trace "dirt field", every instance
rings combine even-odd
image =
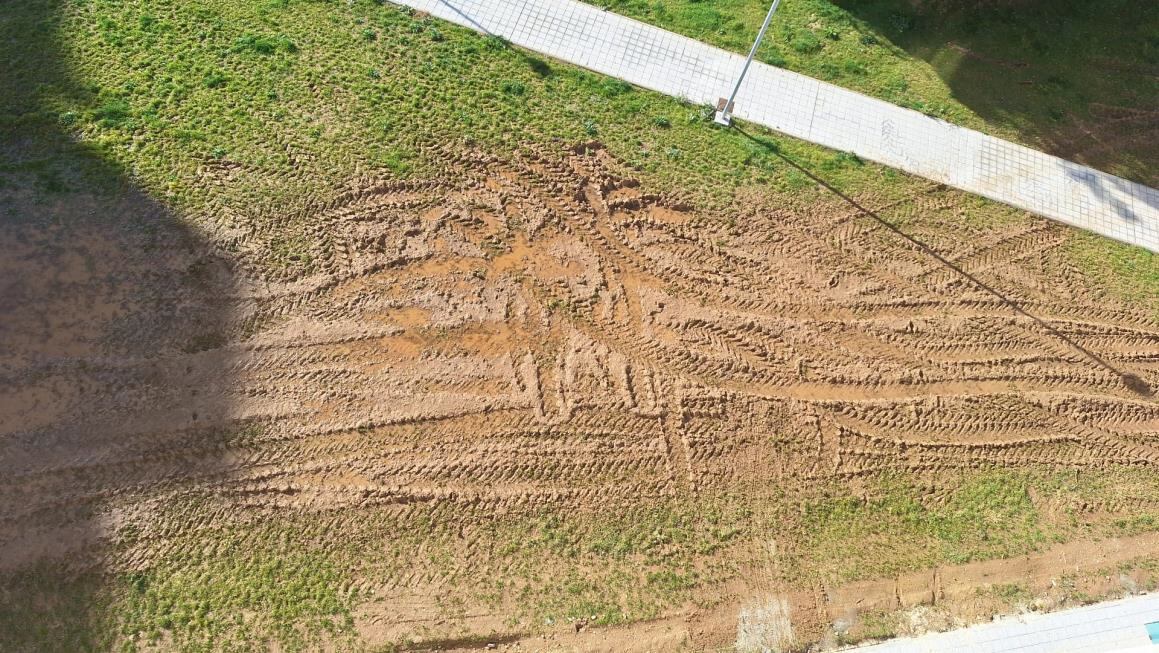
[[[595,144],[503,160],[476,152],[446,151],[443,173],[415,181],[356,180],[324,206],[233,207],[201,217],[191,229],[145,198],[76,198],[37,206],[42,220],[2,225],[0,257],[0,561],[3,573],[142,574],[182,559],[199,568],[271,541],[316,552],[349,546],[326,585],[350,608],[348,623],[314,639],[450,649],[498,643],[524,650],[710,648],[775,636],[767,624],[787,619],[798,642],[835,642],[858,617],[937,601],[939,577],[884,574],[893,567],[847,570],[839,560],[889,557],[889,539],[832,540],[832,556],[802,528],[816,488],[841,488],[853,516],[881,494],[880,478],[910,478],[921,506],[952,506],[960,475],[977,470],[1030,470],[1114,486],[1100,494],[1030,489],[1026,501],[1066,538],[1107,536],[1102,526],[1159,509],[1159,400],[1159,320],[1152,309],[1118,300],[1053,253],[1072,236],[1064,228],[1033,218],[998,226],[970,221],[971,198],[933,185],[905,201],[882,205],[867,197],[810,207],[779,207],[755,192],[721,220],[641,188]],[[602,566],[603,546],[583,544],[658,505],[686,509],[695,540],[649,539],[667,527],[654,526]],[[998,514],[991,534],[961,533],[976,558],[1012,554],[1001,532],[1021,532]],[[1115,564],[1155,554],[1154,536],[1127,541]],[[633,579],[608,577],[636,567],[647,571],[647,595],[635,595]],[[608,601],[590,600],[578,577],[615,590]],[[245,171],[206,167],[207,186]],[[897,569],[925,567],[932,558],[903,554]],[[885,575],[887,591],[847,583]],[[181,648],[161,624],[154,646]],[[1020,545],[1050,551],[1049,534]],[[652,619],[627,631],[596,626]],[[1005,583],[1028,574],[1016,564]]]

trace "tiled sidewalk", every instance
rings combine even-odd
[[[884,642],[847,649],[847,653],[923,653],[949,651],[964,651],[986,653],[1147,653],[1157,649],[1149,635],[1148,624],[1159,620],[1159,595],[1142,595],[1050,613],[1031,613],[1007,617],[961,629],[909,638],[904,637]]]
[[[1148,187],[791,72],[754,61],[735,103],[735,116],[811,142],[859,156],[1159,253],[1159,191]],[[714,104],[728,93],[743,64],[743,57],[574,0],[392,0],[471,29],[499,36],[527,49],[698,104]]]

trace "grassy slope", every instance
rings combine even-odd
[[[600,626],[649,619],[692,601],[705,608],[714,607],[714,585],[755,569],[772,570],[764,582],[793,584],[837,583],[962,562],[1027,554],[1060,540],[1130,534],[1155,529],[1159,514],[1143,510],[1132,519],[1092,519],[1089,509],[1122,498],[1154,497],[1159,488],[1139,470],[1087,472],[1081,481],[1072,474],[1046,470],[992,471],[943,479],[953,490],[941,504],[926,506],[914,499],[920,492],[900,476],[873,480],[865,502],[838,485],[759,499],[751,495],[665,501],[620,512],[584,516],[546,512],[528,517],[487,518],[441,512],[419,521],[364,510],[338,532],[316,515],[287,515],[260,523],[223,520],[210,530],[202,527],[197,499],[175,504],[164,526],[176,532],[143,568],[77,576],[54,566],[4,578],[0,601],[0,642],[8,650],[57,650],[66,641],[70,650],[148,649],[151,645],[182,651],[251,650],[256,642],[276,642],[282,651],[313,650],[325,641],[339,650],[362,649],[351,617],[366,597],[357,588],[404,581],[418,571],[438,584],[440,615],[453,624],[465,611],[491,610],[506,617],[504,626],[523,633],[582,617]],[[124,558],[139,560],[131,533],[118,533]],[[1049,511],[1036,504],[1033,495],[1049,497]],[[473,545],[467,548],[461,529],[472,529]]]
[[[412,18],[388,6],[283,0],[211,1],[178,5],[104,0],[65,2],[42,0],[6,17],[6,26],[21,36],[10,45],[15,62],[0,103],[0,114],[31,114],[55,130],[62,124],[105,159],[124,168],[155,197],[189,211],[220,205],[282,206],[331,192],[335,185],[372,168],[419,175],[426,161],[422,151],[436,143],[468,141],[507,151],[526,143],[570,143],[596,138],[652,186],[685,194],[707,206],[725,206],[737,187],[757,184],[768,190],[790,192],[795,203],[817,198],[810,180],[740,135],[707,128],[706,112],[553,62],[549,63],[447,25]],[[907,38],[939,43],[963,29],[961,20],[897,19],[887,0],[857,6],[864,19],[824,0],[787,2],[768,48],[784,50],[785,65],[964,123],[1033,142],[1042,111],[1060,102],[1070,111],[1080,111],[1090,79],[1098,78],[1107,103],[1148,108],[1159,104],[1159,84],[1126,75],[1105,75],[1084,53],[1057,46],[1035,60],[1070,91],[1013,83],[1010,75],[986,76],[996,84],[987,103],[1022,108],[1005,113],[964,105],[939,70],[891,43],[891,31],[904,24]],[[731,1],[708,3],[667,0],[650,5],[622,5],[617,9],[724,46],[742,48],[762,16],[760,6]],[[1075,236],[1068,249],[1082,268],[1132,298],[1158,298],[1159,257],[1098,238]],[[849,193],[869,188],[896,197],[916,187],[902,176],[882,170],[794,140],[778,138],[782,150]],[[1117,41],[1104,37],[1104,23],[1088,22],[1099,46],[1130,61],[1157,56],[1146,32],[1153,10]],[[243,179],[206,196],[196,171],[214,158],[245,167]],[[1149,147],[1145,161],[1128,156],[1103,167],[1140,177],[1159,169],[1158,148]],[[987,202],[972,212],[973,220],[1008,220],[1018,213]],[[817,48],[786,47],[787,32],[821,33]],[[283,259],[290,266],[305,264],[294,250],[302,235],[287,231]],[[1022,22],[995,19],[974,33],[1021,29]],[[1062,44],[1083,43],[1084,34],[1071,25]],[[45,72],[43,42],[60,56]],[[32,39],[26,21],[36,23],[43,37]],[[944,47],[930,55],[946,68]],[[886,15],[880,31],[869,19]],[[1024,44],[1011,58],[1034,49]]]
[[[761,60],[960,124],[1064,156],[1151,186],[1159,183],[1159,5],[1125,0],[1093,4],[1077,0],[1019,3],[1013,8],[974,3],[942,2],[915,3],[910,0],[794,0],[784,2],[758,55]],[[737,52],[746,52],[767,11],[768,3],[745,0],[591,0],[592,4]],[[1087,235],[1076,238],[1068,250],[1085,270],[1136,299],[1146,301],[1159,293],[1159,258],[1138,248],[1098,245]]]
[[[1067,132],[1075,133],[1107,118],[1100,111],[1107,106],[1152,113],[1148,126],[1154,131],[1159,100],[1159,5],[1123,0],[1094,4],[1071,0],[1018,3],[1015,9],[977,3],[895,0],[785,0],[758,55],[765,61],[961,124],[1067,155]],[[738,52],[747,51],[769,4],[747,0],[593,0],[593,4]],[[1158,183],[1159,151],[1154,142],[1139,144],[1126,143],[1091,155],[1091,164],[1152,185]]]
[[[737,134],[713,129],[703,111],[559,64],[543,62],[489,39],[373,3],[210,0],[165,3],[128,0],[30,0],[0,15],[0,47],[10,67],[0,81],[0,128],[5,146],[0,177],[8,184],[28,184],[51,202],[98,183],[135,183],[194,221],[220,207],[277,207],[326,197],[338,183],[369,171],[421,176],[433,165],[430,150],[444,141],[506,152],[531,143],[551,147],[598,137],[649,185],[688,195],[708,208],[725,206],[736,188],[758,185],[792,203],[812,202],[822,195],[808,179]],[[837,488],[772,501],[770,510],[754,516],[733,497],[716,498],[711,506],[661,506],[643,513],[584,518],[545,514],[533,522],[493,523],[488,538],[507,552],[503,570],[517,586],[497,588],[479,581],[479,572],[454,568],[455,532],[435,528],[420,542],[398,534],[389,553],[373,547],[385,533],[414,533],[414,527],[368,517],[364,533],[336,535],[314,525],[287,523],[257,528],[243,522],[210,534],[181,526],[196,524],[196,500],[172,514],[175,529],[195,551],[198,542],[218,542],[213,555],[156,557],[145,570],[104,579],[60,577],[49,568],[6,582],[0,603],[0,642],[11,648],[52,648],[53,632],[21,628],[27,622],[71,624],[72,649],[105,649],[109,639],[167,642],[182,649],[245,648],[245,642],[268,636],[289,650],[305,647],[321,633],[347,642],[349,614],[359,597],[347,587],[356,573],[396,574],[422,548],[427,567],[449,579],[450,586],[508,608],[530,624],[596,612],[606,621],[636,620],[687,598],[695,584],[729,576],[730,570],[712,567],[715,553],[790,523],[789,536],[812,546],[785,567],[797,575],[850,578],[940,562],[1016,553],[1052,538],[1082,535],[1083,526],[1053,521],[1026,501],[1031,483],[1050,489],[1063,482],[1046,473],[1029,478],[1021,473],[961,479],[960,501],[932,509],[916,503],[904,480],[883,479],[878,499],[862,505]],[[780,149],[850,192],[902,197],[922,183],[788,138],[777,138]],[[1098,239],[1074,239],[1082,260],[1121,288],[1153,298],[1159,264],[1148,255]],[[230,185],[206,188],[198,170],[216,160],[244,167],[246,174]],[[1118,472],[1108,472],[1102,485],[1058,488],[1066,506],[1099,501]],[[48,605],[23,600],[43,584],[72,583],[76,592]],[[293,224],[287,227],[281,266],[299,272],[311,263],[295,252]],[[971,219],[1001,221],[1020,219],[1016,211],[981,201]],[[843,555],[853,541],[874,543],[865,551],[908,549],[888,560]],[[561,583],[538,575],[543,565],[599,571]],[[62,133],[81,142],[83,153],[54,145]],[[1105,523],[1098,532],[1147,527]],[[935,103],[915,82],[905,91]],[[1156,489],[1142,481],[1132,495],[1147,496]],[[118,546],[132,550],[132,533],[121,533]],[[89,616],[79,628],[71,615],[81,610]],[[230,612],[248,615],[242,622],[224,620]],[[298,622],[299,628],[286,630],[280,618]],[[285,568],[268,569],[267,560],[278,559]],[[996,528],[1006,519],[1018,528]]]

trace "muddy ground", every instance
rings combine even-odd
[[[860,479],[891,469],[931,480],[953,469],[1043,467],[1159,466],[1159,323],[1153,313],[1103,292],[1055,251],[1069,238],[1064,227],[1028,218],[1000,228],[972,225],[963,195],[932,185],[902,202],[882,206],[867,198],[811,208],[781,208],[757,193],[741,199],[729,221],[709,219],[614,172],[618,166],[595,144],[505,160],[478,153],[446,153],[443,174],[412,181],[356,180],[326,204],[301,208],[235,207],[185,223],[142,196],[35,207],[39,220],[3,224],[0,278],[0,563],[6,573],[45,563],[78,569],[143,567],[171,538],[164,515],[194,487],[210,498],[204,520],[262,519],[291,512],[316,516],[336,534],[367,512],[481,519],[532,514],[545,507],[583,513],[676,498],[836,481],[858,490]],[[649,649],[723,646],[737,638],[738,610],[789,618],[803,639],[833,638],[833,624],[864,602],[893,610],[945,598],[946,573],[883,580],[884,585],[788,588],[762,598],[760,583],[746,583],[743,561],[714,608],[680,606],[633,630],[566,632],[550,646],[621,649],[630,641]],[[435,576],[417,571],[379,586],[358,614],[358,629],[371,640],[391,641],[444,623],[431,601],[444,589]],[[461,621],[471,632],[518,633],[501,607],[470,605]],[[916,213],[939,216],[898,233],[877,216],[899,222]],[[132,544],[108,562],[110,541],[132,531]],[[465,567],[499,555],[471,549],[468,524]],[[1154,538],[1125,541],[1135,556],[1154,552]],[[535,651],[550,640],[513,638],[503,645]],[[303,239],[284,241],[290,223],[305,226]],[[102,214],[98,220],[74,220],[77,211]]]

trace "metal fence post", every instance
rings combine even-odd
[[[714,119],[716,123],[726,126],[731,124],[733,104],[745,75],[764,36],[774,14],[780,4],[780,0],[774,0],[766,16],[738,78],[728,99],[724,101],[723,106],[719,106]]]

